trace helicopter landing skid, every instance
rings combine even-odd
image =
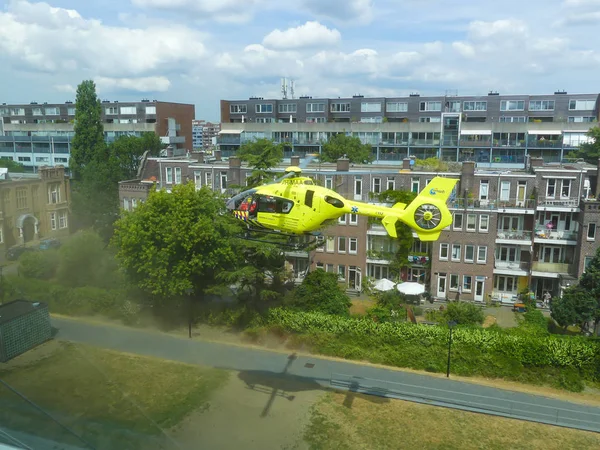
[[[269,244],[294,250],[299,250],[301,251],[315,244],[318,240],[314,239],[307,242],[295,242],[303,235],[298,235],[279,232],[268,230],[264,230],[250,229],[250,228],[239,237],[245,240]],[[287,242],[283,241],[273,241],[262,239],[252,236],[252,233],[281,236],[282,237],[288,237]]]

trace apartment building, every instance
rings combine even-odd
[[[74,131],[75,104],[69,101],[62,104],[39,103],[0,105],[0,158],[11,159],[34,171],[41,166],[68,165]],[[184,154],[192,149],[192,121],[195,115],[195,105],[145,100],[137,102],[102,101],[102,118],[106,141],[110,142],[121,136],[128,135],[140,136],[142,133],[153,132],[160,136],[163,143],[172,147],[175,154]]]
[[[208,149],[214,146],[214,141],[217,137],[220,131],[220,124],[216,123],[208,122],[204,120],[193,120],[193,149]]]
[[[422,97],[418,94],[400,98],[366,98],[360,95],[349,98],[329,98],[267,99],[254,97],[247,100],[221,100],[221,128],[218,141],[223,156],[233,155],[241,144],[257,138],[268,138],[286,145],[286,156],[320,152],[322,144],[333,134],[343,133],[357,137],[365,144],[370,144],[376,162],[398,164],[406,157],[424,159],[433,157],[452,162],[475,161],[478,167],[523,168],[527,157],[541,157],[546,163],[563,161],[574,148],[589,140],[585,133],[599,121],[599,94],[569,94],[563,90],[547,95],[501,95],[493,91],[484,96],[463,96],[453,95]]]
[[[529,286],[540,299],[547,290],[555,298],[580,276],[600,245],[596,237],[600,214],[598,167],[583,163],[546,163],[540,158],[531,158],[526,169],[502,169],[478,168],[474,161],[463,162],[455,172],[437,173],[421,169],[406,158],[400,168],[393,165],[350,165],[348,160],[342,158],[335,164],[310,165],[303,172],[349,199],[372,202],[373,195],[390,189],[420,192],[436,175],[455,177],[460,180],[449,203],[454,223],[442,232],[439,240],[432,243],[420,242],[416,236],[406,263],[400,274],[401,280],[425,283],[433,297],[439,299],[456,298],[480,302],[491,300],[512,304],[520,290]],[[339,219],[338,223],[323,230],[324,247],[309,254],[305,252],[287,252],[287,260],[299,280],[309,267],[319,267],[339,275],[349,288],[359,290],[365,278],[399,278],[390,268],[397,248],[397,241],[389,237],[383,227],[363,217],[350,214]],[[174,185],[193,180],[197,187],[208,186],[223,193],[232,193],[228,185],[243,185],[250,172],[236,156],[224,161],[217,150],[214,162],[206,163],[201,158],[149,158],[138,179],[120,183],[120,201],[123,208],[132,209],[147,196],[150,187],[155,184],[167,190]],[[300,157],[294,156],[278,169],[283,172],[286,165],[299,165]]]
[[[37,174],[7,173],[5,168],[0,175],[0,200],[1,204],[0,221],[0,245],[3,251],[15,245],[21,245],[33,241],[46,238],[64,236],[69,234],[70,203],[71,203],[69,178],[65,176],[65,170],[63,166],[49,167],[41,167]]]

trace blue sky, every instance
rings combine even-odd
[[[417,91],[424,95],[438,95],[450,90],[466,95],[486,94],[490,89],[504,93],[548,93],[561,88],[571,92],[597,92],[600,69],[600,40],[596,37],[600,24],[600,0],[409,0],[50,0],[43,2],[19,0],[0,0],[0,102],[61,102],[74,99],[74,89],[82,79],[95,79],[101,99],[126,101],[144,98],[195,103],[197,119],[219,120],[219,99],[242,99],[250,96],[279,97],[279,78],[286,77],[295,79],[297,95],[332,96],[370,95],[399,96]]]

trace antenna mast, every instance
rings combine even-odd
[[[287,99],[288,98],[287,94],[288,90],[287,85],[287,79],[285,78],[281,78],[281,87],[282,97],[283,99]]]
[[[294,89],[295,85],[295,83],[293,79],[291,80],[290,81],[290,94],[292,99],[296,98],[295,97]]]

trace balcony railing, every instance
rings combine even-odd
[[[551,239],[568,240],[576,241],[579,234],[575,231],[568,231],[554,230],[540,229],[536,231],[536,238],[553,240]]]
[[[537,261],[533,263],[533,271],[548,273],[569,273],[569,263],[549,263]]]
[[[562,148],[562,140],[543,140],[533,139],[529,138],[527,144],[529,148],[558,148],[558,149]]]
[[[367,253],[367,258],[369,259],[385,261],[389,261],[393,260],[395,255],[393,251],[384,251],[372,250],[368,250]]]
[[[491,147],[493,141],[489,140],[485,140],[465,139],[460,139],[459,144],[460,142],[460,146],[465,147]]]
[[[449,207],[459,209],[477,208],[492,209],[520,208],[527,209],[533,209],[535,206],[535,200],[531,199],[519,200],[520,199],[498,200],[487,200],[465,199],[458,198],[449,202]]]
[[[532,232],[524,230],[503,230],[499,229],[497,234],[497,238],[500,239],[519,240],[523,241],[524,240],[531,241]]]
[[[542,199],[538,200],[538,207],[579,207],[579,199],[575,198],[563,198],[561,199]]]
[[[530,266],[528,262],[518,261],[512,261],[514,262],[496,260],[494,266],[497,269],[511,270],[520,271],[528,271]]]

